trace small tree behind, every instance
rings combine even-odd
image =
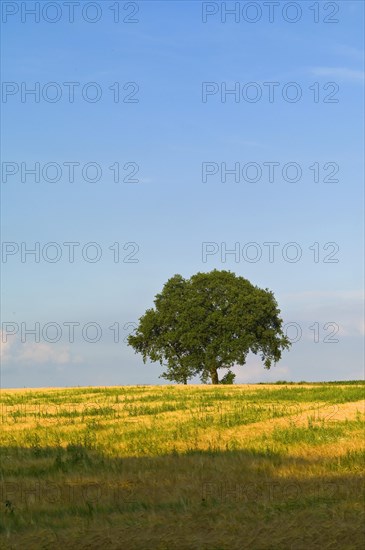
[[[143,360],[157,361],[167,369],[162,375],[165,379],[184,384],[195,375],[199,375],[203,383],[210,379],[213,384],[219,384],[218,370],[244,364],[250,351],[261,356],[265,368],[269,369],[272,364],[280,361],[282,350],[290,348],[290,342],[282,331],[282,320],[279,316],[280,311],[272,292],[267,289],[263,290],[253,285],[247,280],[228,271],[213,270],[209,273],[198,273],[186,280],[180,275],[175,275],[166,282],[161,293],[157,294],[154,301],[155,307],[147,310],[140,319],[135,334],[129,335],[128,342],[136,351],[142,354]],[[229,370],[220,383],[233,383],[235,375]]]

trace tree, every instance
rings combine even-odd
[[[205,384],[210,379],[213,384],[219,384],[218,369],[229,368],[235,365],[244,365],[248,353],[260,354],[265,368],[269,369],[272,364],[280,361],[282,350],[290,348],[290,342],[282,330],[282,321],[277,303],[272,292],[267,289],[263,290],[253,285],[247,280],[229,271],[214,270],[208,273],[197,273],[187,280],[178,274],[169,279],[154,300],[155,307],[147,310],[139,320],[139,324],[135,332],[128,337],[128,344],[132,346],[136,353],[141,353],[145,364],[147,359],[160,362],[167,370],[161,375],[168,380],[186,384],[189,379],[197,374]],[[234,375],[229,370],[220,382],[232,384]]]

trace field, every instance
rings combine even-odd
[[[340,383],[213,386],[137,386],[1,391],[0,482],[1,492],[0,549],[32,549],[217,550],[254,549],[263,550],[364,549],[364,385],[358,382]]]

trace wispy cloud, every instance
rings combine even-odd
[[[232,370],[236,373],[235,383],[238,384],[265,382],[274,382],[276,381],[290,378],[290,371],[287,366],[280,364],[273,367],[269,370],[263,368],[263,363],[256,357],[251,355],[248,359],[247,364],[241,367],[237,367]]]
[[[357,82],[364,82],[364,71],[355,69],[351,69],[346,67],[312,67],[310,70],[311,74],[317,76],[322,76],[342,80]]]
[[[333,51],[338,55],[342,55],[353,58],[354,59],[361,59],[361,61],[364,57],[364,50],[351,46],[344,44],[338,44],[333,47]]]
[[[18,366],[60,365],[81,363],[83,359],[80,355],[72,353],[68,346],[54,344],[44,343],[28,342],[22,343],[17,339],[12,336],[5,341],[1,337],[1,361],[4,367],[16,364]]]
[[[313,291],[293,293],[286,293],[283,302],[286,302],[285,313],[285,322],[298,322],[302,327],[306,327],[306,335],[309,339],[313,339],[313,334],[307,328],[317,321],[322,327],[331,322],[338,327],[337,334],[340,336],[363,337],[365,333],[363,303],[364,305],[364,294],[362,290],[355,291]],[[331,326],[327,326],[328,331],[331,331]]]

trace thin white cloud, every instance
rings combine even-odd
[[[305,329],[306,339],[313,339],[313,333],[307,329],[315,323],[319,323],[322,331],[330,332],[335,329],[328,323],[332,323],[338,328],[336,337],[362,337],[365,335],[364,316],[364,292],[360,291],[327,291],[290,293],[283,295],[283,300],[285,307],[281,312],[285,311],[285,323],[295,322]]]
[[[364,50],[351,46],[344,44],[337,44],[333,49],[336,54],[342,55],[350,57],[354,59],[363,59],[364,57]]]
[[[311,74],[316,76],[320,76],[342,80],[357,82],[364,82],[364,71],[355,69],[350,69],[346,67],[312,67],[310,70]]]
[[[27,342],[23,343],[13,336],[9,337],[4,342],[1,333],[1,362],[4,368],[8,365],[27,366],[50,365],[60,365],[81,363],[83,359],[80,355],[72,353],[68,346],[46,343]]]
[[[263,382],[274,382],[276,381],[290,378],[290,371],[288,367],[280,363],[268,370],[264,368],[263,363],[258,357],[250,353],[244,366],[233,368],[233,371],[236,375],[235,384],[239,384]]]

